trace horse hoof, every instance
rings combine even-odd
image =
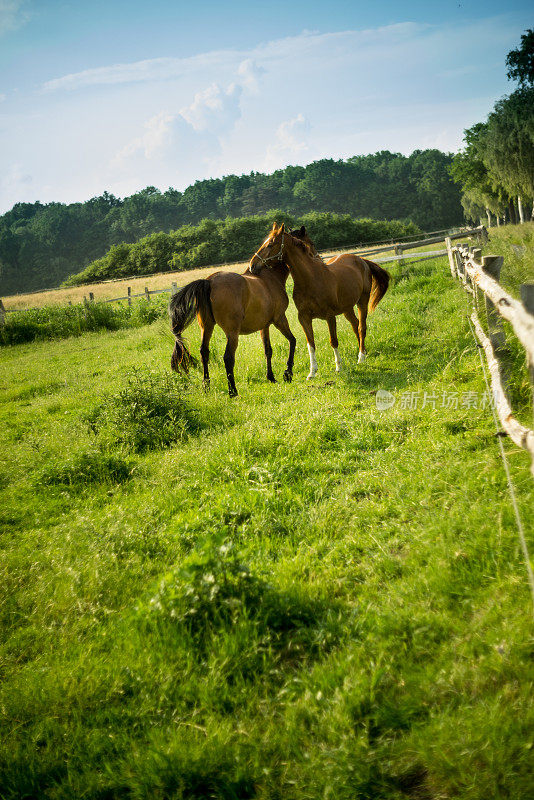
[[[267,380],[272,383],[276,383],[276,379],[275,379],[274,375],[270,376],[267,376]]]
[[[205,379],[203,382],[203,388],[205,392],[209,392],[210,388],[210,381],[209,379]]]
[[[311,373],[307,376],[307,380],[311,380],[315,378],[317,374],[318,373]]]
[[[283,378],[285,382],[290,383],[292,380],[292,372],[286,370],[283,375]]]
[[[358,356],[358,362],[359,364],[364,362],[366,359],[366,354],[361,352],[360,352]]]

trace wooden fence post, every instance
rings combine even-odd
[[[457,277],[454,257],[452,249],[451,241],[450,237],[446,237],[445,242],[447,250],[450,269],[452,277],[455,278]]]
[[[489,337],[495,351],[502,350],[505,345],[505,335],[501,320],[491,300],[485,297]],[[503,257],[499,256],[484,256],[482,260],[482,267],[483,271],[496,281],[499,282],[501,269],[503,264]]]
[[[473,290],[473,297],[475,305],[478,311],[480,301],[481,303],[480,291],[474,281],[470,280],[471,285]],[[482,252],[481,248],[473,248],[472,253],[472,257],[474,261],[480,264],[482,259]]]
[[[147,302],[150,302],[150,293],[148,287],[145,286],[145,289],[144,289]]]
[[[520,285],[521,300],[526,311],[534,316],[534,283],[529,283]],[[534,361],[528,360],[528,367],[531,384],[532,399],[533,405],[533,412],[534,410]]]
[[[508,353],[506,346],[506,338],[504,329],[501,318],[491,300],[485,295],[486,312],[489,336],[499,367],[501,373],[503,389],[508,395],[509,375],[509,371],[503,359]],[[482,270],[498,283],[504,259],[502,256],[484,256],[482,259]]]
[[[402,245],[396,245],[395,248],[395,255],[402,255],[403,251],[403,249]],[[402,259],[400,259],[396,262],[398,267],[402,266]]]
[[[171,297],[175,294],[177,293],[177,284],[176,282],[172,282],[171,287]]]
[[[127,289],[127,296],[128,306],[131,306],[132,304],[131,291],[131,286],[128,286]]]
[[[89,300],[90,302],[94,302],[94,294],[93,292],[89,292]]]
[[[5,308],[3,304],[3,302],[0,298],[0,326],[3,326],[5,323],[5,319],[6,313]]]
[[[462,256],[460,252],[458,247],[456,247],[453,252],[455,262],[456,270],[456,274],[458,278],[461,282],[465,282]]]

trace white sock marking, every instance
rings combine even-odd
[[[366,359],[366,353],[362,352],[359,352],[358,361],[358,363],[363,363]]]
[[[308,379],[314,378],[318,370],[318,366],[315,355],[315,349],[308,343],[307,345],[309,354],[310,362],[310,372],[308,376],[307,375]]]
[[[338,348],[332,348],[334,349],[334,353],[336,372],[340,372],[342,367],[342,362],[341,357],[340,357]]]

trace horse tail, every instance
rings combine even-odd
[[[188,349],[182,334],[184,330],[193,320],[198,313],[202,319],[214,320],[211,302],[211,288],[210,281],[206,279],[201,279],[189,283],[172,296],[169,306],[171,328],[176,340],[174,349],[171,359],[171,368],[175,371],[182,369],[186,374],[191,366],[195,366],[197,362]]]
[[[387,271],[377,264],[371,261],[364,259],[369,267],[372,275],[372,284],[369,307],[369,312],[374,311],[379,302],[385,294],[388,288],[390,280],[390,275]]]

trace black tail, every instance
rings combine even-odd
[[[193,320],[198,313],[202,318],[213,319],[213,315],[210,296],[211,292],[211,286],[209,280],[201,279],[190,283],[172,296],[169,306],[171,328],[176,340],[175,347],[171,359],[171,367],[175,372],[181,368],[186,374],[191,366],[195,366],[197,362],[188,350],[182,335],[183,331]]]
[[[364,259],[369,267],[372,275],[372,286],[369,307],[369,312],[373,312],[379,302],[385,294],[388,288],[390,279],[390,274],[379,265],[371,261]]]

